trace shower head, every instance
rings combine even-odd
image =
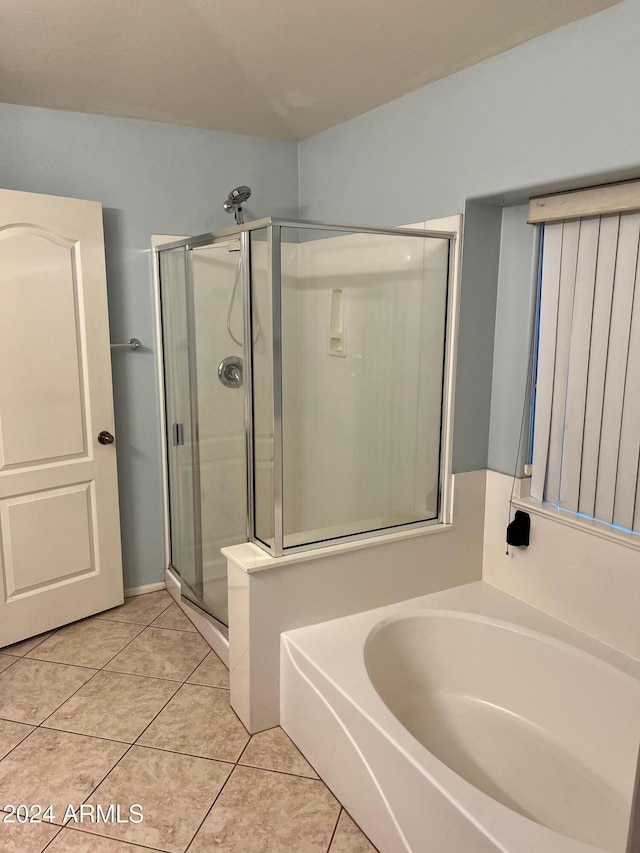
[[[230,191],[228,198],[229,202],[236,205],[241,204],[247,201],[251,195],[251,189],[247,186],[240,186]]]
[[[223,206],[226,212],[235,214],[236,221],[239,225],[243,223],[242,204],[248,200],[251,195],[251,189],[247,186],[240,186],[231,190],[226,201]]]

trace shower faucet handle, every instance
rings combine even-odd
[[[229,356],[222,361],[218,367],[218,374],[220,381],[225,387],[234,388],[238,388],[242,386],[243,382],[243,361],[241,357],[237,356]]]

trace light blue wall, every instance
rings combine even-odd
[[[487,467],[487,449],[490,431],[492,366],[496,307],[496,280],[498,276],[501,223],[501,209],[497,206],[471,201],[465,205],[464,221],[463,263],[461,273],[460,303],[453,446],[454,450],[454,472],[477,470]]]
[[[621,4],[553,32],[433,84],[307,140],[300,144],[300,216],[313,219],[382,224],[404,224],[463,211],[468,198],[495,202],[524,200],[530,193],[640,175],[640,110],[637,103],[640,84],[640,0],[625,0]],[[491,267],[483,253],[495,258],[496,246],[477,240],[477,222],[464,250],[460,340],[453,467],[460,470],[487,465],[489,427],[487,402],[476,409],[476,401],[489,401],[493,391],[491,464],[504,471],[513,466],[513,401],[521,399],[522,352],[510,352],[501,335],[529,308],[526,290],[501,305],[496,351],[501,359],[493,376],[494,336],[488,333],[487,309],[496,303],[497,275],[491,284],[486,277]],[[507,354],[515,363],[512,372],[503,367]],[[483,312],[477,316],[478,293],[483,293]],[[478,216],[478,207],[466,204],[472,218]],[[487,229],[495,238],[496,229],[489,222]]]
[[[490,430],[488,450],[488,467],[506,474],[523,476],[522,465],[527,461],[529,444],[530,408],[529,366],[537,281],[537,248],[535,227],[527,223],[528,205],[504,207],[502,214],[499,266],[495,321],[495,338],[493,358]]]
[[[537,38],[300,143],[300,195],[301,217],[393,224],[462,211],[466,198],[492,196],[519,189],[558,183],[580,182],[584,178],[619,170],[636,172],[640,161],[638,92],[640,88],[640,0],[625,0],[621,4]]]
[[[297,205],[297,144],[187,128],[0,104],[0,187],[18,190],[98,200],[104,207],[111,340],[122,341],[136,335],[145,345],[144,352],[115,352],[113,358],[125,587],[161,581],[164,568],[159,416],[154,339],[153,300],[149,246],[152,233],[197,234],[234,223],[221,207],[230,189],[239,184],[251,185],[254,193],[246,209],[248,219],[272,215],[294,216]]]

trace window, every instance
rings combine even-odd
[[[628,530],[640,532],[640,275],[639,264],[640,232],[640,181],[531,201],[530,221],[543,221],[539,336],[531,496],[567,510]]]

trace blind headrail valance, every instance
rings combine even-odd
[[[551,195],[531,198],[529,204],[529,224],[575,219],[592,216],[640,211],[640,179]]]

